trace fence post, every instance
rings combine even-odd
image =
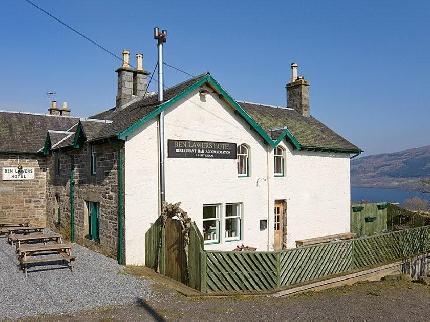
[[[281,286],[281,251],[279,251],[275,253],[276,258],[275,256],[276,262],[275,260],[276,266],[277,282],[276,287],[277,288],[279,289]]]
[[[207,255],[204,249],[200,248],[200,270],[201,268],[200,275],[201,273],[200,280],[200,290],[202,293],[206,293],[207,291]]]

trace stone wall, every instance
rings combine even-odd
[[[117,166],[118,156],[122,143],[115,141],[94,144],[97,157],[97,175],[90,174],[90,145],[86,143],[78,150],[56,151],[48,159],[48,176],[47,203],[48,225],[66,235],[70,236],[71,227],[70,222],[70,212],[71,208],[70,195],[70,187],[71,177],[74,181],[74,201],[75,241],[111,257],[116,257],[117,249],[118,223],[117,219],[118,195],[118,181]],[[99,243],[90,240],[86,237],[89,231],[87,201],[100,202],[99,228],[100,238]],[[56,175],[54,165],[56,157],[60,157],[60,173]],[[58,207],[61,211],[58,217]]]
[[[46,222],[45,210],[46,208],[46,159],[42,156],[27,154],[0,154],[0,171],[4,167],[17,167],[18,163],[24,167],[33,167],[35,171],[34,179],[28,180],[22,180],[6,181],[0,176],[0,221],[21,222],[28,221],[33,225],[45,226]]]

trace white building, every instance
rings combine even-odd
[[[125,251],[127,264],[143,264],[145,251],[145,233],[159,216],[159,153],[158,116],[161,110],[165,111],[165,130],[164,143],[167,154],[165,162],[165,198],[167,202],[181,202],[182,207],[201,229],[205,240],[205,249],[220,250],[231,250],[242,244],[262,250],[272,250],[295,247],[295,241],[350,231],[350,157],[361,150],[309,115],[308,83],[302,78],[295,79],[287,86],[289,107],[277,107],[261,104],[235,101],[210,74],[204,74],[166,91],[167,100],[159,106],[150,109],[145,116],[120,133],[119,137],[125,140]],[[143,102],[131,104],[135,107]]]

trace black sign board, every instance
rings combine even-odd
[[[237,159],[237,144],[234,143],[222,142],[196,141],[186,140],[168,140],[168,158],[197,158],[220,159]]]

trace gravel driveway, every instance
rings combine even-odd
[[[15,252],[15,247],[8,244],[5,238],[0,238],[0,320],[7,318],[15,318],[45,314],[73,313],[79,311],[93,309],[105,306],[116,305],[124,305],[146,300],[149,294],[149,282],[145,279],[123,274],[123,268],[114,260],[75,244],[72,253],[76,258],[73,272],[63,266],[58,265],[40,266],[29,269],[28,277],[26,278],[23,272],[18,269],[18,261]]]

